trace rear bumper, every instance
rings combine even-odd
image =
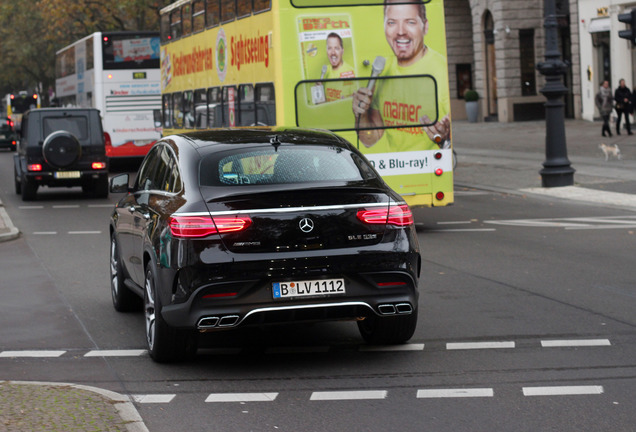
[[[417,280],[406,272],[378,272],[345,277],[346,294],[327,297],[304,297],[282,300],[273,298],[273,281],[259,281],[249,280],[211,284],[200,288],[184,303],[168,305],[162,309],[162,316],[171,327],[194,329],[204,332],[251,326],[262,326],[293,322],[312,322],[346,320],[357,320],[372,316],[409,315],[417,309],[418,299]],[[384,286],[376,281],[387,280],[387,276],[404,285]],[[230,297],[218,296],[210,293],[221,293],[236,294]]]
[[[55,172],[27,172],[26,176],[29,180],[41,185],[45,185],[51,187],[63,187],[80,186],[100,179],[108,176],[108,170],[92,170],[90,171],[80,171],[80,175],[79,178],[56,178]]]

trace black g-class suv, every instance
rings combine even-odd
[[[34,200],[39,186],[60,187],[81,186],[84,192],[99,197],[108,197],[108,162],[105,152],[105,141],[99,111],[95,109],[73,108],[44,108],[27,111],[23,116],[17,153],[14,157],[15,192],[22,195],[23,201]]]

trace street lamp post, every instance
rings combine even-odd
[[[573,185],[573,175],[575,171],[571,166],[567,156],[564,117],[564,104],[563,97],[568,91],[562,81],[562,77],[567,70],[567,65],[563,61],[558,47],[556,9],[555,0],[544,0],[544,23],[546,44],[545,62],[541,62],[537,67],[540,73],[545,76],[546,83],[541,91],[547,99],[545,106],[546,122],[546,159],[540,172],[543,187],[557,187]]]

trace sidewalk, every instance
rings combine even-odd
[[[601,138],[601,122],[593,123],[577,120],[567,120],[566,133],[568,157],[574,170],[574,186],[542,189],[540,171],[545,160],[545,122],[501,123],[477,123],[457,122],[453,123],[453,142],[458,161],[455,176],[456,189],[475,188],[506,193],[542,196],[557,199],[569,199],[594,205],[636,210],[636,136],[621,135],[610,138]],[[148,431],[128,397],[104,390],[68,384],[11,382],[0,381],[0,404],[3,408],[0,418],[0,430],[27,432],[32,431]],[[0,200],[0,242],[17,238],[19,233],[8,216]],[[619,145],[623,156],[622,160],[611,159],[606,161],[598,145],[602,143]]]

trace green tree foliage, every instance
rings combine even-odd
[[[0,78],[0,95],[19,90],[41,91],[45,105],[48,101],[48,89],[55,89],[55,52],[74,41],[97,31],[159,30],[159,10],[173,1],[169,0],[41,0],[0,0]]]

